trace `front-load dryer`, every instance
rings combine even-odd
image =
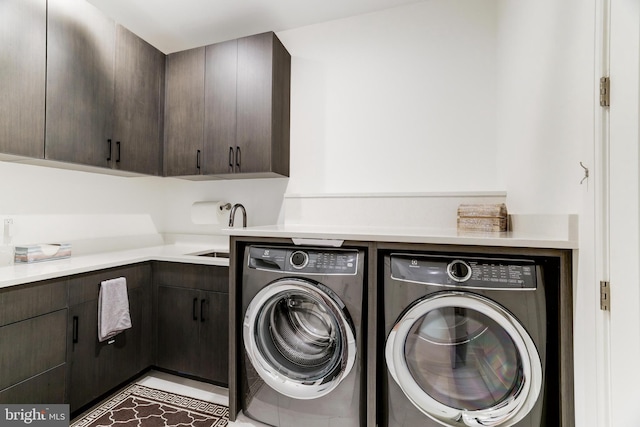
[[[382,358],[386,369],[383,379],[384,410],[381,425],[389,427],[484,426],[505,427],[509,426],[528,427],[554,425],[545,423],[546,399],[552,400],[553,387],[547,387],[547,347],[548,338],[546,297],[541,267],[536,260],[485,255],[422,253],[389,253],[384,256],[383,298],[385,333]]]
[[[364,405],[362,375],[362,325],[365,253],[358,249],[293,247],[252,245],[245,248],[243,261],[242,302],[243,317],[240,380],[240,405],[245,415],[262,423],[280,427],[353,427],[362,425]]]

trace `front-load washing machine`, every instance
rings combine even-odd
[[[281,427],[297,426],[312,427],[345,427],[360,426],[364,407],[362,373],[362,323],[365,255],[361,249],[323,248],[250,245],[244,251],[241,301],[243,311],[240,392],[240,406],[246,416],[266,424]]]
[[[557,412],[557,387],[548,386],[549,377],[557,376],[557,370],[548,364],[549,336],[557,333],[547,327],[548,306],[540,260],[486,255],[423,253],[387,253],[384,257],[383,294],[385,341],[382,347],[386,373],[383,377],[384,415],[381,424],[388,427],[483,426],[500,426],[537,427],[555,425],[552,412]]]

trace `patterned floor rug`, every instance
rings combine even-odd
[[[135,384],[129,387],[86,415],[71,424],[71,427],[105,427],[109,426],[128,427],[184,427],[188,426],[197,427],[220,427],[227,426],[229,412],[228,407]]]

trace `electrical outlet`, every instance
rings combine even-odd
[[[4,239],[8,239],[12,237],[13,235],[13,225],[14,223],[12,218],[7,218],[5,219],[4,220],[4,230],[3,235]]]

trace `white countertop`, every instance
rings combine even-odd
[[[223,229],[222,232],[230,236],[259,237],[306,239],[325,242],[346,240],[359,241],[441,244],[512,247],[550,248],[555,249],[578,249],[578,241],[574,231],[568,229],[577,227],[577,218],[574,224],[570,224],[563,236],[563,232],[557,233],[557,229],[545,231],[514,231],[494,233],[480,232],[460,232],[455,229],[441,229],[413,227],[357,227],[294,225],[279,225]]]
[[[174,243],[165,245],[118,251],[114,251],[85,255],[72,255],[71,258],[24,264],[14,264],[0,268],[0,288],[83,273],[147,261],[164,261],[211,265],[228,266],[230,261],[226,258],[218,258],[198,256],[194,254],[217,251],[222,252],[228,252],[228,245],[218,244],[201,244]]]
[[[198,256],[196,254],[216,251],[229,252],[228,236],[285,238],[294,240],[303,239],[305,244],[316,245],[339,245],[345,240],[355,241],[440,244],[561,249],[578,249],[577,228],[577,217],[570,215],[559,217],[559,221],[541,221],[535,217],[531,219],[517,219],[522,226],[520,230],[501,233],[459,232],[455,229],[408,227],[374,227],[289,225],[285,224],[244,228],[231,228],[222,230],[224,236],[192,241],[174,240],[166,244],[133,249],[108,251],[90,254],[77,254],[65,259],[25,264],[15,264],[0,268],[0,288],[94,271],[148,261],[163,261],[224,266],[229,266],[229,259]]]

